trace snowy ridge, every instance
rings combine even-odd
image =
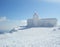
[[[60,31],[59,27],[55,27],[53,28],[30,28],[22,30],[21,31],[19,27],[16,31],[17,32],[3,34],[0,35],[0,47],[60,47]],[[15,29],[16,29],[16,28],[15,27]]]

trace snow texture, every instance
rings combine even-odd
[[[36,28],[31,28],[20,30],[19,28],[21,27],[19,27],[15,28],[15,30],[16,32],[9,33],[1,34],[0,37],[0,47],[60,47],[60,27],[46,28],[42,28],[36,27],[38,28],[34,27]],[[12,31],[13,31],[13,30],[12,29]]]

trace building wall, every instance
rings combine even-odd
[[[48,18],[46,19],[37,19],[39,20],[35,19],[28,19],[27,22],[27,26],[30,27],[52,27],[56,26],[57,22],[57,19],[53,18]]]
[[[57,20],[53,18],[54,19],[40,19],[39,22],[39,26],[42,27],[52,27],[56,26],[57,22]]]
[[[32,27],[33,25],[33,20],[32,19],[28,19],[27,21],[27,25],[28,27]]]
[[[33,26],[35,27],[40,26],[38,24],[39,20],[40,19],[33,19]]]

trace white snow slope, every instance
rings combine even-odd
[[[58,30],[58,28],[55,27],[55,28],[30,28],[30,29],[25,29],[25,30],[17,30],[17,32],[13,32],[13,33],[6,33],[6,34],[2,34],[0,35],[0,47],[60,47],[60,30]],[[54,29],[56,28],[56,31]],[[54,31],[53,31],[54,30]]]

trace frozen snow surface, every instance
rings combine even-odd
[[[22,30],[19,30],[19,27],[18,29],[16,28],[15,27],[16,31],[12,33],[1,34],[0,37],[0,47],[60,47],[60,28],[59,27],[47,28],[41,28],[37,27],[39,28],[30,28]]]

